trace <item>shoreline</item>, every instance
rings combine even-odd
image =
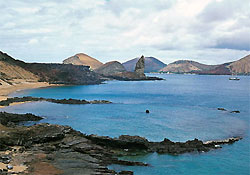
[[[64,85],[54,84],[50,84],[47,82],[37,82],[25,81],[21,81],[16,84],[11,85],[6,83],[3,83],[3,81],[0,82],[3,85],[0,85],[0,101],[5,100],[10,97],[10,94],[20,91],[29,89],[46,88],[51,87],[62,86]],[[18,102],[17,104],[19,104]]]
[[[127,160],[122,160],[118,157],[134,156],[138,156],[151,153],[175,155],[175,156],[187,153],[202,153],[222,148],[223,144],[232,144],[242,139],[241,137],[233,137],[222,140],[213,140],[206,142],[197,139],[189,140],[185,142],[173,142],[166,138],[162,141],[158,142],[152,142],[143,137],[137,136],[123,135],[113,138],[107,136],[87,135],[67,126],[44,123],[28,126],[17,126],[19,122],[26,121],[34,121],[41,120],[41,117],[30,114],[22,114],[0,113],[0,131],[3,133],[0,136],[0,172],[4,171],[9,174],[13,173],[44,174],[64,174],[69,174],[76,173],[74,167],[68,165],[68,162],[73,162],[77,164],[79,172],[90,172],[87,174],[101,174],[106,175],[115,174],[132,175],[133,171],[126,171],[126,168],[122,168],[119,173],[107,167],[113,164],[125,166],[136,166],[147,167],[152,166],[146,162]],[[44,168],[45,164],[50,169]]]

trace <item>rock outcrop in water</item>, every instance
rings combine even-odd
[[[140,81],[159,80],[163,80],[162,78],[154,77],[146,77],[144,73],[145,64],[144,63],[144,57],[142,56],[138,61],[135,68],[134,72],[130,72],[126,71],[122,64],[118,62],[110,62],[105,64],[99,68],[94,71],[100,74],[106,78],[110,79],[114,79],[124,81]]]
[[[144,56],[141,56],[141,57],[136,64],[134,72],[140,76],[142,77],[146,77],[145,76],[144,72],[145,64]]]
[[[105,100],[94,100],[90,101],[75,99],[59,99],[45,98],[41,98],[26,96],[28,97],[20,97],[8,98],[5,100],[0,101],[0,106],[8,106],[12,103],[26,102],[39,101],[45,101],[53,103],[64,104],[108,104],[112,103],[112,102]]]
[[[145,62],[145,66],[144,71],[146,73],[154,72],[158,72],[158,71],[166,66],[167,65],[163,63],[163,62],[158,59],[154,57],[144,57]],[[136,64],[140,58],[141,57],[137,57],[137,58],[132,59],[123,63],[123,65],[126,69],[128,71],[133,72],[135,69]]]
[[[212,141],[204,142],[200,140],[197,139],[191,140],[184,142],[173,142],[168,139],[165,138],[162,142],[151,142],[147,140],[148,139],[142,137],[136,136],[123,135],[118,138],[114,138],[99,136],[91,135],[86,137],[91,140],[95,143],[95,144],[111,148],[122,149],[126,149],[127,151],[136,152],[140,151],[149,152],[165,153],[170,154],[181,154],[189,152],[206,152],[212,149],[217,149],[218,147],[214,145],[223,144],[230,144],[240,140],[242,138],[240,137],[231,138],[227,139],[218,141]]]
[[[22,114],[16,114],[4,112],[0,112],[0,124],[8,126],[13,126],[13,124],[17,124],[21,122],[30,121],[38,121],[44,119],[41,117],[37,116],[30,113]]]
[[[86,174],[117,174],[119,173],[108,169],[107,166],[111,164],[116,164],[132,166],[148,166],[149,164],[141,162],[136,162],[120,160],[116,157],[127,155],[143,154],[152,152],[174,154],[180,154],[190,152],[202,152],[220,148],[219,144],[231,144],[241,139],[240,137],[217,141],[203,142],[197,139],[192,140],[185,142],[173,142],[165,138],[162,142],[150,142],[145,138],[137,136],[122,135],[118,138],[114,138],[92,135],[85,135],[67,126],[44,124],[39,124],[27,127],[26,126],[4,127],[0,122],[0,161],[6,165],[14,167],[23,165],[27,165],[21,173],[26,174],[70,174],[81,175],[83,171]],[[4,170],[7,174],[16,173],[11,170],[6,169]],[[130,174],[133,172],[124,171],[119,174]],[[7,155],[2,156],[3,152],[2,151],[9,150]],[[14,117],[18,118],[20,114],[13,114]]]

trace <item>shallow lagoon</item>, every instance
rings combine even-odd
[[[147,81],[130,82],[110,81],[100,85],[55,87],[43,89],[36,89],[18,92],[12,96],[28,96],[52,98],[71,98],[91,100],[110,100],[114,104],[70,105],[54,104],[46,102],[37,102],[8,107],[1,110],[9,112],[24,113],[28,112],[47,117],[41,122],[45,122],[68,125],[84,133],[91,134],[106,135],[114,137],[124,134],[143,136],[152,141],[158,141],[162,140],[166,137],[174,141],[183,141],[196,138],[204,140],[222,139],[234,136],[242,136],[244,139],[232,145],[223,146],[223,149],[208,152],[199,154],[198,153],[186,154],[178,156],[150,154],[144,156],[126,157],[124,159],[140,161],[150,163],[153,167],[125,167],[129,170],[133,170],[137,174],[246,174],[250,174],[250,131],[249,127],[250,111],[250,77],[240,77],[241,81],[228,81],[229,76],[197,75],[156,75],[167,79],[164,81]],[[114,165],[110,167],[119,170],[124,167]],[[228,110],[228,111],[218,111],[217,107],[222,107]],[[240,114],[229,113],[229,111],[240,110]],[[146,108],[150,110],[150,114],[145,113]]]

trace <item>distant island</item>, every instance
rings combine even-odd
[[[176,61],[159,70],[159,72],[172,73],[177,73],[181,74],[186,73],[203,74],[218,75],[229,75],[233,74],[244,75],[249,75],[250,73],[250,54],[239,60],[238,61],[230,62],[218,65],[210,65],[202,64],[198,62],[187,60],[182,60]]]
[[[250,54],[238,60],[216,65],[208,65],[200,63],[195,61],[189,60],[178,60],[174,62],[167,65],[158,59],[154,57],[144,57],[145,61],[145,70],[144,68],[145,73],[157,72],[164,73],[187,74],[187,73],[194,74],[220,75],[229,75],[233,74],[244,75],[250,75]],[[110,70],[117,70],[119,66],[120,72],[133,72],[138,61],[139,57],[129,60],[123,63],[116,61],[112,61],[105,64],[102,63],[95,58],[93,58],[85,54],[81,53],[68,58],[63,61],[64,64],[86,65],[90,66],[93,70],[97,70],[97,73],[100,69],[99,68],[104,66],[105,67],[109,66]]]

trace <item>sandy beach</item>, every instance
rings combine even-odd
[[[13,93],[13,92],[27,89],[40,88],[45,87],[56,86],[58,85],[52,85],[46,82],[42,82],[30,81],[21,79],[17,79],[12,82],[12,85],[9,84],[1,80],[0,79],[0,83],[3,85],[0,85],[0,101],[3,100],[7,99],[9,94]]]

